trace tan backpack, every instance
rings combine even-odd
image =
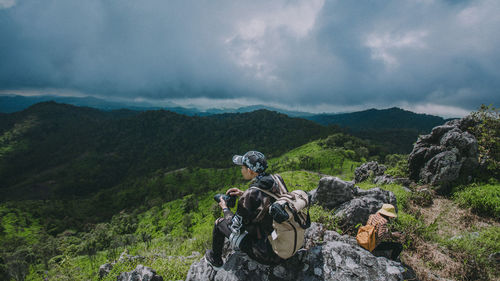
[[[372,225],[367,225],[359,227],[356,239],[359,245],[371,252],[373,251],[376,246],[376,234],[375,227]]]
[[[276,194],[266,190],[261,189],[257,187],[250,187],[257,189],[277,200],[271,205],[270,212],[273,217],[273,226],[274,230],[268,237],[274,251],[280,258],[287,259],[291,257],[303,246],[305,229],[309,228],[311,223],[309,213],[309,195],[304,191],[297,189],[289,193],[277,175],[271,175],[278,186],[280,194]],[[304,211],[307,206],[307,215]]]

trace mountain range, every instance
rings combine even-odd
[[[291,118],[284,114],[265,110],[259,110],[249,113],[229,113],[206,116],[188,116],[164,110],[135,111],[126,109],[107,111],[52,102],[43,102],[31,106],[23,111],[0,115],[0,192],[3,199],[16,197],[57,198],[86,195],[118,184],[125,179],[147,174],[160,169],[173,170],[185,167],[227,167],[233,154],[242,153],[257,148],[269,156],[275,156],[312,140],[327,136],[338,131],[335,127],[326,127],[311,121],[299,118]]]

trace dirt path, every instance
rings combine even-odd
[[[480,270],[464,264],[459,254],[452,252],[446,248],[428,239],[422,238],[415,242],[415,249],[404,251],[402,255],[402,260],[413,268],[417,274],[420,280],[426,281],[429,280],[456,280],[455,276],[464,276],[463,280],[474,280],[467,277],[481,274]],[[414,212],[420,215],[420,219],[428,226],[434,227],[432,234],[438,237],[447,238],[469,232],[474,232],[487,227],[496,226],[500,226],[495,220],[478,216],[474,214],[468,209],[461,208],[454,202],[446,198],[440,197],[435,197],[431,206],[425,207],[411,206]],[[495,278],[491,280],[500,280],[500,278]]]

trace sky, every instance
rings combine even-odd
[[[288,109],[315,112],[343,112],[396,106],[415,111],[450,117],[462,116],[484,104],[500,105],[500,0],[374,0],[358,1],[316,0],[251,0],[182,0],[178,1],[156,0],[133,1],[125,0],[0,0],[0,93],[75,95],[176,104],[201,108],[232,107],[261,104]]]

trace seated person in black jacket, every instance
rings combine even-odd
[[[239,200],[236,213],[233,215],[232,211],[228,208],[224,200],[220,198],[219,205],[223,210],[225,216],[216,220],[213,232],[212,250],[206,250],[205,259],[215,268],[220,268],[223,264],[222,253],[225,237],[230,240],[233,249],[238,249],[246,253],[249,257],[262,264],[271,265],[280,263],[282,260],[273,250],[268,238],[274,230],[272,226],[273,219],[269,213],[269,208],[275,199],[255,188],[250,188],[244,192],[236,188],[231,188],[225,193],[230,195],[239,196]],[[271,175],[264,173],[267,166],[267,162],[265,157],[262,153],[255,151],[250,151],[242,156],[236,155],[233,158],[233,162],[237,165],[241,165],[241,171],[244,179],[252,181],[251,185],[276,193],[279,188]],[[284,184],[283,179],[278,177],[280,181]]]

